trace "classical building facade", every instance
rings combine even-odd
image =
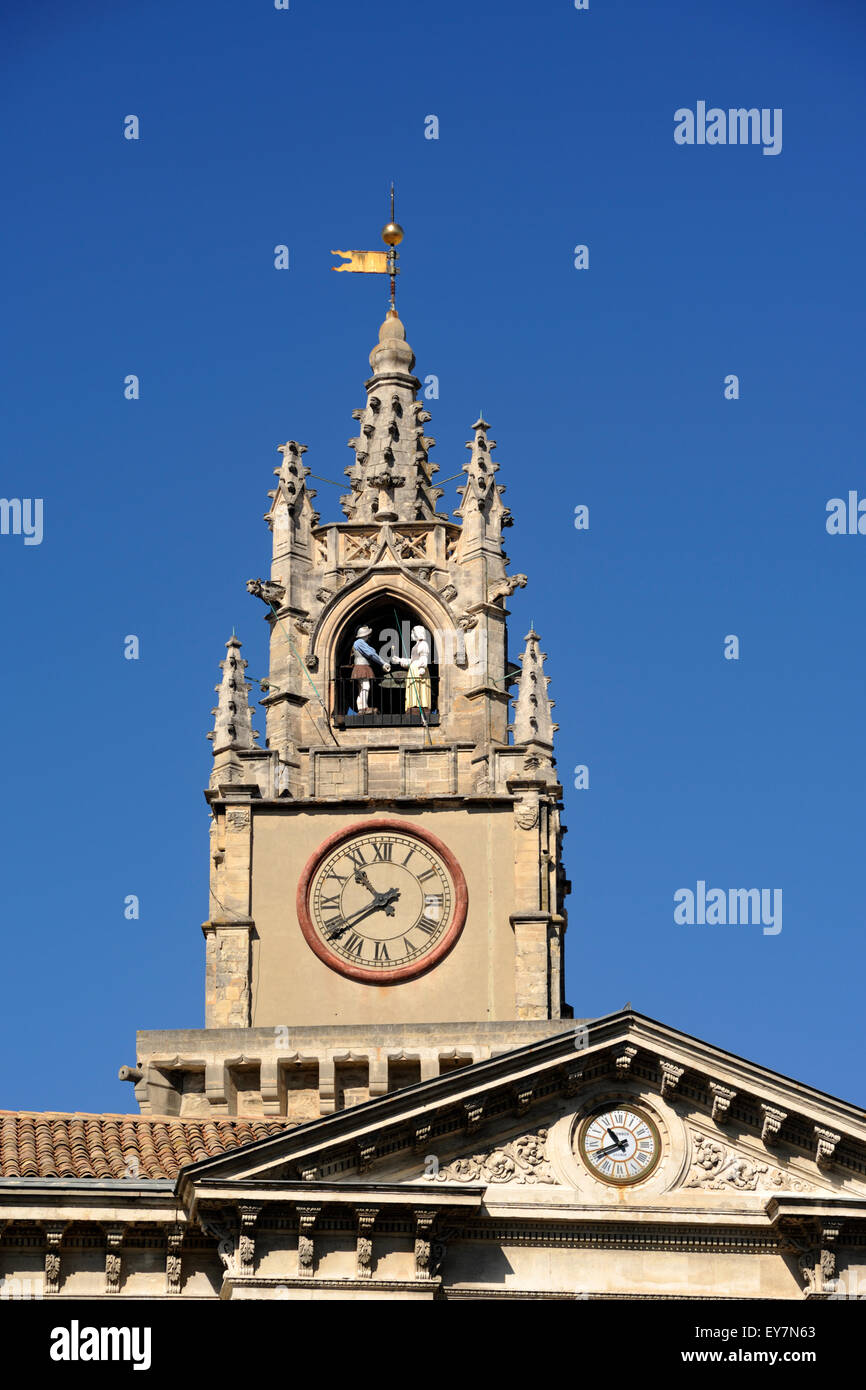
[[[440,511],[426,412],[402,322],[391,310],[373,348],[340,520],[321,520],[300,443],[284,443],[266,517],[273,541],[270,575],[247,584],[270,624],[270,670],[261,692],[266,736],[260,748],[240,640],[230,638],[213,711],[209,915],[205,924],[206,1028],[138,1033],[136,1062],[120,1072],[133,1085],[138,1115],[0,1113],[0,1293],[68,1298],[321,1299],[824,1298],[866,1289],[866,1114],[634,1012],[575,1020],[564,995],[565,879],[552,706],[538,633],[529,631],[516,662],[509,660],[506,599],[527,577],[510,573],[502,535],[511,522],[485,420],[474,422],[456,512]]]

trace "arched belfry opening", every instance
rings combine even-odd
[[[418,611],[403,599],[380,594],[359,607],[345,621],[336,641],[334,669],[331,673],[331,705],[334,721],[339,727],[434,726],[439,724],[439,671],[434,636]]]

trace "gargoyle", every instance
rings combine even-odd
[[[498,598],[504,598],[510,596],[516,589],[525,587],[527,583],[527,576],[523,574],[516,574],[505,578],[491,585],[488,589],[488,602],[494,603]]]
[[[285,595],[285,587],[277,581],[257,579],[248,580],[246,586],[249,593],[259,598],[270,607],[281,603]]]

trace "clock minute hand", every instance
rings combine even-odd
[[[373,902],[367,905],[351,917],[345,920],[340,927],[329,933],[329,939],[336,939],[344,934],[367,916],[383,907],[388,915],[393,915],[393,908],[391,904],[394,898],[399,897],[399,889],[390,889],[383,893],[377,893]]]
[[[344,920],[341,926],[329,933],[330,939],[336,939],[352,928],[365,917],[377,910],[380,905],[375,901],[367,905],[351,917]]]
[[[612,1129],[608,1128],[607,1132],[613,1139],[616,1147],[622,1149],[626,1149],[626,1141],[623,1139],[619,1139],[616,1134]]]

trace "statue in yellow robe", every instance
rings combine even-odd
[[[430,710],[432,702],[432,689],[429,671],[430,648],[424,626],[417,625],[411,629],[412,646],[409,657],[398,658],[399,665],[407,669],[405,696],[405,707],[407,711],[414,708]]]

